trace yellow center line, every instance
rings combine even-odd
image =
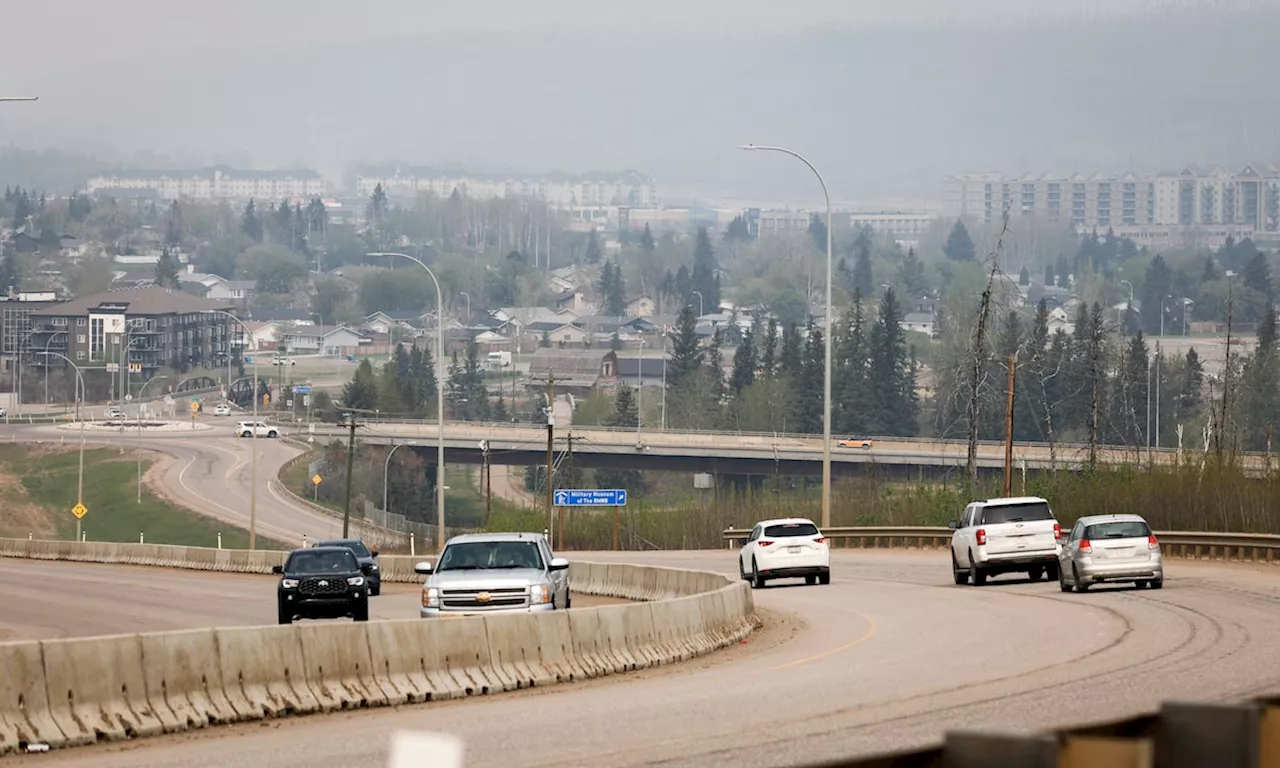
[[[849,642],[832,649],[816,654],[779,665],[765,671],[776,671],[802,665],[825,658],[850,649],[868,640],[875,635],[877,628],[876,622],[871,617],[861,614],[857,614],[869,624],[868,629],[859,637]]]

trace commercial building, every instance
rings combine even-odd
[[[1038,215],[1049,221],[1068,223],[1082,231],[1114,229],[1116,233],[1144,243],[1184,240],[1190,237],[1213,240],[1280,234],[1280,163],[1255,163],[1233,172],[1217,167],[1187,166],[1179,170],[1143,175],[1129,173],[1118,176],[1100,174],[1064,176],[1051,174],[1008,177],[998,174],[968,174],[947,177],[944,184],[944,200],[949,214],[991,222],[999,221],[1006,210],[1012,215]]]
[[[314,170],[243,170],[220,166],[194,170],[154,170],[118,171],[100,174],[89,179],[87,187],[89,193],[108,192],[129,193],[140,196],[153,196],[163,200],[192,199],[254,199],[272,200],[323,197],[326,192],[326,181]]]
[[[82,367],[121,371],[121,363],[128,363],[128,372],[145,380],[162,368],[186,371],[195,368],[215,368],[226,364],[229,358],[231,337],[239,334],[239,326],[225,315],[209,313],[204,310],[234,310],[234,302],[195,297],[188,293],[154,286],[133,289],[109,291],[42,307],[29,313],[30,330],[25,346],[25,365],[62,367],[63,361],[38,354],[43,351],[58,352]]]
[[[388,196],[415,196],[421,192],[431,192],[440,197],[450,197],[454,192],[471,199],[492,199],[510,197],[523,197],[539,200],[556,207],[601,206],[620,206],[634,208],[661,208],[661,199],[653,178],[636,171],[604,172],[573,175],[555,173],[538,176],[499,174],[482,174],[425,167],[368,170],[357,177],[357,191],[362,196],[371,196],[379,185]]]

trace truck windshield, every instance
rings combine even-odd
[[[439,561],[437,571],[478,569],[513,569],[518,568],[539,569],[543,568],[543,560],[536,543],[528,541],[490,541],[488,542],[461,542],[447,546]]]
[[[325,573],[350,572],[358,570],[357,562],[351,552],[344,549],[336,550],[304,551],[295,552],[290,558],[285,570],[290,573]]]
[[[982,524],[993,524],[1034,521],[1046,521],[1054,519],[1051,511],[1047,502],[1032,502],[994,505],[985,507],[982,512]]]

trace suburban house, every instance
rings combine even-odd
[[[618,359],[615,353],[607,349],[590,349],[568,350],[552,348],[541,348],[531,357],[527,385],[531,394],[544,392],[548,381],[554,381],[556,394],[572,394],[576,396],[587,396],[603,389],[611,388],[618,383]]]
[[[536,322],[552,322],[564,324],[578,320],[580,315],[570,310],[556,310],[537,306],[535,307],[506,307],[495,310],[492,314],[493,318],[503,324],[508,324],[518,332],[524,330],[528,324]]]
[[[566,347],[582,347],[587,345],[590,335],[584,328],[574,323],[558,322],[535,322],[525,326],[525,336],[532,342],[531,346],[536,346],[546,334],[553,346]]]
[[[658,357],[617,357],[619,382],[632,387],[645,386],[661,386],[664,381],[664,371],[666,364],[666,359]]]
[[[279,342],[281,334],[281,325],[274,322],[246,321],[245,326],[249,329],[250,337],[248,347],[249,352],[266,349],[275,349]],[[233,348],[239,348],[244,346],[243,338],[244,333],[242,328],[239,333],[234,336],[232,343]]]
[[[554,293],[559,294],[577,291],[586,281],[580,266],[571,265],[553,270],[548,279],[548,289]]]
[[[912,312],[906,314],[903,318],[900,324],[902,329],[906,331],[916,332],[924,334],[932,338],[934,336],[936,328],[935,317],[932,313],[922,312]]]
[[[427,327],[427,318],[434,318],[434,312],[414,311],[380,311],[372,313],[364,318],[364,327],[378,334],[388,334],[392,328],[414,329],[419,330]]]
[[[314,325],[314,317],[307,309],[297,308],[261,308],[250,311],[250,317],[254,320],[265,322],[273,322],[282,326],[286,325],[305,326]]]
[[[256,289],[256,282],[247,280],[228,280],[218,275],[187,271],[178,275],[180,287],[185,291],[201,297],[218,300],[246,301]]]
[[[312,325],[297,327],[285,332],[281,338],[290,353],[318,353],[326,355],[355,354],[362,345],[369,343],[361,333],[345,325],[333,326]]]
[[[1074,333],[1075,327],[1067,311],[1058,305],[1049,310],[1048,315],[1047,327],[1050,333],[1055,333],[1060,330],[1069,335]]]
[[[571,290],[556,295],[553,300],[557,310],[570,310],[579,313],[593,313],[597,307],[596,303],[588,300],[584,292],[580,290]]]
[[[647,317],[653,315],[657,309],[657,304],[653,299],[646,295],[641,295],[628,301],[626,305],[626,315],[630,317]]]

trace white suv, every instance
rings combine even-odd
[[[830,552],[824,536],[811,520],[799,518],[764,520],[754,527],[739,555],[740,577],[751,582],[754,589],[762,588],[768,580],[783,578],[804,578],[808,585],[830,583]]]
[[[250,421],[237,422],[236,431],[237,436],[244,438],[252,436],[274,438],[279,437],[279,432],[277,428],[260,421],[256,425]]]
[[[1014,572],[1027,573],[1032,582],[1047,577],[1054,580],[1058,578],[1061,530],[1047,500],[1037,497],[1010,497],[971,502],[965,509],[959,521],[951,521],[948,526],[954,530],[951,545],[951,563],[955,584],[971,583],[975,586],[982,586],[989,576]]]

